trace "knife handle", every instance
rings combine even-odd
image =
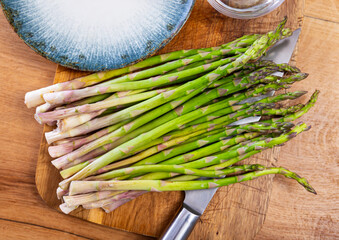
[[[197,215],[192,212],[188,209],[183,206],[180,211],[170,225],[166,230],[164,234],[159,238],[162,240],[186,240],[192,231],[196,223],[199,218],[199,215]]]

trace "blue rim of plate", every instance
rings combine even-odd
[[[63,52],[58,52],[46,43],[39,41],[33,40],[33,35],[29,30],[25,29],[25,25],[21,16],[20,12],[13,7],[13,2],[9,0],[0,0],[0,4],[5,15],[8,21],[20,38],[32,49],[40,55],[51,61],[56,63],[62,66],[76,70],[87,71],[103,71],[120,68],[132,65],[153,55],[170,42],[179,32],[187,20],[191,13],[195,3],[195,0],[177,0],[183,6],[185,11],[175,23],[175,26],[168,24],[171,28],[167,28],[168,32],[164,38],[156,44],[147,45],[144,51],[140,52],[138,56],[124,58],[122,54],[116,63],[100,64],[93,62],[86,62],[86,56],[80,54],[78,58],[74,61],[73,57],[71,62],[67,56],[67,53]],[[152,43],[152,40],[148,41]],[[26,1],[24,0],[20,2]]]

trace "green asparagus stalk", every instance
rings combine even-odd
[[[221,169],[231,165],[242,160],[243,159],[247,158],[252,155],[261,151],[263,150],[254,150],[239,156],[231,159],[227,160],[220,164],[205,168],[206,170]],[[292,120],[294,120],[301,116],[305,113],[313,106],[316,101],[319,91],[316,91],[312,96],[309,102],[304,106],[302,110],[297,112],[296,114],[292,114],[288,116],[281,118],[275,119],[275,121]],[[185,175],[187,176],[181,176],[173,178],[172,182],[173,181],[186,181],[195,179],[198,177],[191,176]],[[272,120],[267,120],[270,121]]]
[[[114,132],[110,134],[109,134],[86,145],[85,145],[78,149],[70,153],[52,161],[52,164],[59,169],[63,167],[69,163],[89,152],[92,151],[97,148],[106,144],[113,143],[113,141],[116,145],[118,143],[119,135],[118,135]],[[215,105],[216,109],[221,109],[224,107],[225,103],[229,103],[227,99],[218,103],[210,105],[201,109],[197,109],[195,112],[197,118],[199,113],[204,115],[204,112],[208,112],[208,110],[212,111],[213,113],[213,110],[211,110]],[[227,108],[228,112],[232,112],[242,107],[242,105],[240,106],[235,106]],[[179,125],[173,125],[173,128],[176,129],[180,127],[180,121],[179,123],[178,121]],[[186,117],[186,121],[192,121],[193,117],[190,119]],[[175,119],[173,116],[172,121],[176,122],[176,117]],[[254,111],[254,109],[251,109],[247,111],[250,112]],[[178,117],[178,112],[176,112],[176,113]],[[182,115],[183,118],[186,115]],[[135,148],[134,151],[136,151]],[[247,103],[246,106],[248,105]],[[206,108],[207,110],[204,109]],[[126,129],[121,129],[124,130]]]
[[[91,201],[93,199],[89,199],[85,196],[89,194],[84,194],[72,196],[66,196],[69,198],[81,198],[82,202],[83,203],[77,204],[72,204],[75,205],[86,204],[88,208],[89,207],[102,207],[106,210],[112,211],[121,205],[115,203],[121,199],[125,199],[125,197],[124,193],[126,194],[126,192],[123,193],[116,193],[119,191],[111,191],[112,193],[115,192],[114,197],[110,197],[103,200],[98,199],[96,199],[100,201],[95,202],[95,200]],[[181,175],[183,176],[169,178],[168,180],[173,181],[188,181],[193,180],[198,178],[200,178],[195,176],[189,175]],[[236,159],[237,161],[235,162],[238,162],[264,150],[264,149],[260,150],[255,150],[237,157],[229,160],[230,161]],[[215,165],[213,166],[204,168],[204,169],[209,170],[215,170],[224,169],[224,167],[217,167],[220,165]],[[140,196],[146,192],[141,191],[128,191],[129,195],[133,193],[140,193]],[[128,197],[128,201],[134,199],[134,197]],[[84,195],[83,199],[80,197]],[[126,204],[127,201],[122,202]],[[135,196],[134,194],[135,197],[139,196],[139,195]],[[92,193],[90,194],[94,194],[96,193]],[[222,165],[223,163],[219,164]],[[101,191],[97,192],[98,193]],[[85,201],[88,200],[87,202]]]
[[[105,72],[94,73],[90,75],[83,77],[78,78],[67,82],[54,84],[54,85],[27,93],[25,97],[25,102],[28,108],[32,107],[37,106],[44,103],[43,94],[51,92],[83,88],[96,84],[114,77],[133,72],[142,69],[175,60],[187,57],[201,53],[206,52],[217,50],[221,48],[230,49],[249,46],[256,40],[261,36],[259,35],[248,35],[241,38],[237,39],[232,42],[216,47],[201,49],[182,50],[174,52],[156,56],[154,56],[135,64],[132,66]],[[149,71],[142,71],[137,74],[139,79],[147,77],[153,76],[164,73],[165,69],[157,67],[155,71],[147,70]],[[167,66],[170,64],[163,64]],[[133,78],[136,79],[136,76]]]
[[[154,90],[132,95],[128,95],[125,97],[114,98],[90,104],[86,104],[79,106],[52,111],[43,113],[36,114],[35,117],[39,123],[44,123],[61,119],[75,115],[83,113],[89,113],[102,110],[105,110],[112,107],[126,104],[141,101],[155,96],[161,93],[169,91],[174,88],[166,88],[162,89]]]
[[[161,165],[172,165],[181,164],[198,159],[207,155],[210,154],[216,153],[220,151],[224,151],[226,149],[243,141],[254,138],[261,135],[261,133],[247,133],[228,139],[216,139],[217,137],[222,138],[223,134],[216,136],[211,137],[211,144],[207,146],[203,147],[202,141],[198,142],[193,142],[193,144],[187,144],[181,147],[185,148],[184,154],[175,157],[165,161],[161,161]],[[91,180],[104,179],[111,179],[110,177],[113,172],[113,176],[115,172],[114,170],[109,172],[87,178],[87,179]],[[196,150],[189,152],[190,149],[196,149],[197,144],[199,148],[199,143],[201,144],[200,148]],[[128,175],[123,178],[119,179],[125,179],[131,177]],[[205,140],[207,141],[210,139],[208,138]]]
[[[77,177],[78,174],[90,167],[89,174],[86,170],[85,177],[98,170],[102,167],[108,164],[121,158],[128,153],[134,149],[130,147],[125,148],[123,147],[130,146],[134,146],[134,148],[140,147],[143,144],[147,143],[160,136],[167,132],[171,131],[173,127],[177,126],[177,124],[185,123],[185,121],[189,121],[190,119],[194,119],[194,117],[198,117],[199,115],[204,114],[204,112],[199,109],[187,114],[183,115],[183,116],[168,122],[168,123],[158,127],[147,133],[131,140],[127,143],[123,144],[100,157],[95,161],[74,175],[70,178],[60,183],[60,187],[64,187],[72,180]],[[209,107],[211,108],[204,109],[207,114],[208,110],[213,111],[213,107]],[[219,102],[214,106],[222,106]],[[95,168],[91,168],[91,164],[92,165],[95,164]],[[103,161],[101,164],[100,160]],[[115,154],[115,159],[113,158]],[[146,140],[143,139],[146,138]]]
[[[287,64],[277,64],[273,63],[273,62],[269,64],[266,62],[271,62],[269,61],[265,61],[263,62],[268,64],[266,65],[268,66],[259,63],[258,66],[259,66],[263,65],[262,68],[256,69],[253,71],[248,72],[246,69],[241,71],[236,75],[238,76],[232,75],[228,76],[221,79],[215,82],[210,86],[215,87],[216,87],[224,84],[228,82],[234,81],[238,82],[243,78],[247,76],[246,80],[247,79],[250,83],[257,79],[252,79],[254,75],[255,76],[266,76],[263,73],[267,72],[270,73],[281,71],[280,72],[296,73],[300,73],[300,71],[298,68],[291,66]]]
[[[116,193],[114,198],[111,197],[104,200],[91,203],[86,203],[87,207],[94,207],[92,208],[99,207],[103,207],[107,213],[108,212],[112,211],[121,205],[122,204],[116,204],[117,199],[125,199],[122,195],[124,194],[122,193],[118,193],[117,195]],[[196,179],[200,177],[198,177],[190,175],[184,175],[182,176],[169,178],[168,180],[173,181],[187,181]],[[262,150],[256,150],[249,153],[242,155],[236,158],[244,159],[257,153],[261,151]],[[146,192],[140,191],[128,191],[129,194],[136,193],[144,194]],[[80,194],[82,195],[68,196],[69,198],[85,195],[87,194]],[[134,197],[129,197],[128,200],[132,200],[137,197],[140,196],[138,195]],[[213,166],[210,167],[213,171],[214,170]],[[127,201],[122,202],[125,203],[129,201]],[[106,209],[109,209],[109,211],[106,211]],[[116,191],[111,191],[114,192],[118,192]],[[122,196],[122,198],[119,197]],[[221,169],[223,168],[218,168]]]
[[[203,146],[214,142],[220,140],[220,138],[226,137],[234,135],[241,134],[245,132],[262,132],[273,131],[281,128],[277,125],[264,125],[261,123],[255,123],[239,126],[229,128],[222,133],[201,139],[195,142],[188,143],[159,153],[136,163],[132,166],[148,165],[151,164],[155,164],[171,158],[183,153],[191,151],[195,149],[201,148]],[[293,127],[292,124],[287,124],[282,127],[286,129]],[[104,170],[107,166],[103,168]],[[204,145],[201,144],[204,143]]]
[[[262,132],[284,130],[290,129],[294,125],[291,123],[254,123],[232,127],[228,127],[223,136],[213,136],[215,134],[220,133],[221,129],[225,127],[225,124],[219,124],[209,128],[207,124],[203,124],[202,128],[196,126],[196,129],[191,127],[175,132],[171,135],[165,136],[157,140],[156,144],[160,145],[153,147],[144,151],[136,155],[131,157],[106,166],[100,169],[97,173],[102,173],[137,162],[135,166],[146,164],[153,164],[173,157],[180,154],[197,148],[202,147],[202,143],[206,144],[214,141],[212,140],[220,140],[220,138],[248,132]],[[77,159],[69,165],[65,167],[63,171],[59,172],[64,179],[71,176],[85,167],[95,160],[95,159],[83,162],[83,160]],[[189,138],[190,142],[167,150],[164,150],[185,140]],[[160,152],[152,156],[151,155],[159,151]],[[193,136],[197,136],[196,138],[192,138]],[[203,133],[207,132],[209,135]],[[202,138],[206,135],[206,138]]]
[[[163,138],[159,138],[142,147],[148,150],[146,150],[141,152],[134,156],[132,156],[121,161],[114,163],[109,167],[117,168],[123,166],[128,165],[153,154],[159,151],[161,151],[174,145],[177,145],[183,142],[188,141],[192,141],[197,138],[204,136],[205,131],[201,130],[201,131],[192,132],[186,135],[177,137],[165,142]],[[92,159],[88,161],[84,162],[85,160],[78,158],[70,164],[64,167],[64,170],[60,172],[61,176],[65,179],[71,176],[95,160],[96,159]],[[97,156],[101,155],[114,148],[114,144],[112,147],[100,154],[96,155]],[[109,148],[110,143],[104,146]]]
[[[296,92],[283,94],[271,97],[258,101],[257,105],[260,103],[272,103],[289,99],[294,99],[304,94],[305,92],[296,91]],[[59,166],[61,168],[70,163],[69,159],[72,160],[77,158],[81,156],[75,154],[81,151],[76,151],[68,155],[63,157],[55,160],[52,163]],[[264,114],[275,114],[273,115],[285,114],[289,112],[297,110],[296,106],[293,106],[285,110],[284,108],[280,109],[269,110],[267,109],[259,113]],[[219,114],[221,111],[222,115],[231,113],[237,110],[245,108],[253,104],[254,103],[246,103],[246,104],[234,106],[227,108],[223,109],[217,113]],[[226,123],[230,123],[230,120],[235,117],[242,116],[242,115],[251,113],[256,109],[250,109],[238,112],[235,116],[230,114],[226,120],[224,117],[222,121],[229,121]],[[109,169],[113,166],[119,165],[119,163],[106,167]],[[255,106],[255,108],[262,108],[266,106],[264,104],[263,106]],[[74,173],[74,170],[80,168],[72,168],[70,173]],[[209,120],[216,117],[215,116],[211,117],[209,114]],[[103,139],[101,139],[101,143],[107,144],[107,142],[105,143]],[[85,167],[87,164],[81,164],[81,167]],[[97,148],[98,145],[95,145],[91,148]],[[115,146],[113,145],[108,149],[111,149]],[[68,156],[73,156],[73,158],[69,158]],[[135,160],[139,158],[137,158],[131,158]],[[92,142],[92,145],[96,143]],[[69,174],[64,174],[67,176]],[[85,161],[83,160],[78,162]],[[110,139],[109,137],[106,139]],[[98,154],[94,156],[98,156]],[[81,150],[83,149],[78,149]]]
[[[144,146],[143,145],[141,149],[147,149],[142,151],[137,154],[130,157],[114,163],[106,166],[106,167],[99,169],[97,173],[100,173],[105,172],[111,169],[115,169],[118,168],[135,163],[147,157],[159,152],[163,151],[168,148],[174,146],[180,146],[185,143],[190,142],[197,141],[202,138],[208,137],[208,136],[220,133],[223,129],[216,129],[216,130],[209,132],[205,132],[207,131],[203,130],[192,132],[187,135],[185,135],[177,137],[165,142],[163,141],[163,137],[156,139],[154,142],[158,143],[149,147],[149,145]]]
[[[226,151],[220,153],[215,155],[209,155],[208,153],[204,155],[205,157],[196,160],[186,163],[182,159],[182,157],[177,157],[159,163],[168,165],[173,164],[178,164],[182,165],[186,167],[195,168],[201,168],[222,163],[226,160],[231,159],[252,151],[259,150],[281,144],[289,140],[294,137],[301,132],[310,129],[304,124],[299,124],[290,131],[290,132],[282,134],[278,137],[274,138],[269,138],[249,143],[245,142],[244,144],[238,143],[240,144],[235,145]],[[163,179],[173,177],[169,174],[165,173],[150,173],[152,174],[147,174],[141,177],[141,179]],[[185,155],[192,154],[193,156],[197,156],[197,150]],[[202,154],[198,156],[203,156]]]
[[[192,106],[196,107],[196,103],[203,101],[206,102],[220,96],[231,93],[231,92],[235,92],[235,90],[231,90],[235,85],[239,85],[239,83],[229,83],[226,87],[222,86],[205,94],[201,94],[201,96],[197,98],[192,99],[189,103],[184,105],[183,108],[184,110],[189,109],[193,109]],[[168,107],[173,107],[177,105],[179,101],[184,101],[185,97],[184,98],[174,102],[172,102],[143,116],[140,120],[139,118],[136,123],[131,124],[129,124],[134,126],[135,127],[129,130],[133,130],[145,122],[144,118],[145,119],[155,118],[165,112],[161,109],[168,109]],[[72,133],[74,132],[78,132],[78,134],[83,134],[88,131],[93,130],[93,128],[88,128],[88,126],[92,124],[90,122],[84,126],[72,131]],[[59,138],[71,135],[72,136],[76,134],[74,134],[60,133],[60,134]],[[161,118],[165,120],[158,120],[158,122],[160,121],[165,122],[167,121],[168,115],[166,115],[166,119],[165,119],[165,117]],[[51,143],[51,141],[48,134],[46,134],[47,141]],[[100,124],[95,127],[97,128],[102,127],[104,125]],[[245,83],[243,84],[246,84],[248,80],[244,79]],[[87,129],[85,130],[87,131],[82,131],[83,128]],[[257,79],[252,77],[251,79],[253,80]],[[256,75],[259,80],[260,76]],[[260,91],[256,91],[257,94]],[[100,121],[99,119],[95,122]],[[260,90],[264,90],[264,87],[263,89]],[[102,119],[105,120],[107,119]]]
[[[274,118],[269,120],[263,121],[267,123],[278,122],[284,122],[293,121],[299,118],[310,110],[311,107],[313,107],[317,100],[318,96],[320,92],[319,90],[316,90],[312,95],[309,101],[305,104],[303,108],[302,108],[298,111],[289,115],[279,118]]]
[[[305,91],[295,91],[297,92],[292,92],[284,94],[280,94],[275,96],[265,98],[253,103],[254,102],[245,103],[241,105],[234,105],[228,108],[225,108],[206,115],[199,118],[190,122],[183,126],[184,127],[192,126],[206,122],[212,120],[210,119],[215,119],[220,118],[220,120],[214,123],[219,123],[222,121],[227,122],[228,124],[232,123],[232,119],[237,119],[238,117],[245,116],[262,115],[262,112],[273,115],[280,115],[289,112],[293,112],[291,111],[296,110],[299,108],[294,106],[287,108],[276,109],[272,109],[266,108],[263,112],[263,108],[266,107],[271,106],[271,104],[289,99],[294,99],[298,98],[306,93]]]
[[[115,119],[116,113],[103,118],[97,119],[93,122],[89,122],[85,125],[72,130],[72,134],[67,132],[68,133],[60,133],[59,140],[63,137],[69,136],[73,136],[77,134],[83,134],[87,132],[100,128],[104,127],[110,123],[108,123],[110,119]],[[206,96],[201,96],[203,100],[212,99],[216,97],[231,93],[245,88],[244,85],[249,84],[248,79],[243,79],[243,81],[235,81],[231,83],[226,84],[226,86],[222,86],[217,89],[217,96],[215,92],[207,94],[213,98],[206,98]],[[177,106],[178,102],[184,101],[185,97],[183,99],[179,99],[176,101],[166,105],[161,108],[156,110],[152,112],[152,116],[156,117],[161,115],[158,114],[162,114],[165,112],[161,110],[170,107]],[[260,79],[262,77],[258,74],[256,74],[251,77],[252,81]],[[48,142],[52,142],[50,141],[48,133],[46,136]],[[265,70],[261,70],[261,73],[265,74]],[[150,114],[148,115],[143,117],[148,119]],[[199,100],[196,99],[190,100],[195,102]],[[270,77],[270,79],[276,79],[276,77]],[[139,127],[139,124],[132,124]],[[299,76],[299,80],[303,78]],[[303,75],[305,77],[307,76]]]
[[[64,106],[67,108],[84,105],[85,104],[89,104],[101,101],[106,99],[110,99],[118,97],[119,93],[105,93],[107,94],[103,94],[92,96],[72,103]],[[140,92],[138,91],[139,92],[134,91],[127,91],[132,94],[129,95],[135,94]],[[126,95],[127,94],[123,95],[126,96]]]
[[[189,181],[181,182],[174,182],[159,180],[137,180],[117,181],[113,180],[109,181],[72,181],[70,188],[70,194],[72,195],[81,193],[85,192],[89,192],[101,190],[128,190],[161,191],[171,191],[194,190],[214,188],[228,185],[241,182],[252,180],[261,176],[272,174],[280,174],[288,178],[294,179],[300,184],[308,191],[312,193],[316,194],[315,190],[310,185],[305,178],[302,178],[298,175],[284,168],[280,167],[272,167],[270,168],[264,168],[261,170],[247,173],[235,176],[218,179],[204,180]]]
[[[267,149],[268,149],[268,147],[264,147],[259,149],[250,151],[246,153],[240,155],[229,159],[228,158],[220,160],[221,161],[216,161],[216,164],[207,167],[203,167],[204,170],[215,170],[227,168],[233,165],[234,164],[239,162],[250,157]],[[233,146],[229,148],[229,152],[237,149],[242,146],[258,141],[265,140],[266,138],[273,137],[272,134],[268,134],[270,135],[264,135],[264,136],[245,141],[240,144]],[[189,181],[193,180],[198,179],[196,176],[180,175],[182,176],[177,176],[168,178],[168,180],[173,181]]]
[[[260,150],[254,150],[250,152],[235,158],[233,158],[233,160],[235,159],[237,160],[233,162],[237,162],[250,156],[256,153],[262,151]],[[191,180],[192,178],[193,177],[194,180],[194,177],[193,176],[182,176],[180,177],[174,178],[173,181],[176,179],[179,181],[180,180],[180,181],[184,180],[188,181],[186,180]],[[209,168],[204,168],[208,170],[211,169],[218,169],[226,167],[224,166],[220,166],[219,168],[215,167],[218,165],[214,165],[216,166],[213,166]],[[191,178],[191,179],[187,179],[187,178]],[[181,177],[183,179],[180,179]]]
[[[103,145],[115,142],[116,146],[119,142],[118,137],[120,136],[115,132],[111,133],[113,134],[109,134],[78,149],[64,156],[51,162],[58,168],[62,168],[70,162],[99,147]],[[287,99],[293,99],[299,96],[304,93],[297,92],[292,93],[283,94],[276,96],[267,98],[259,101],[258,103],[262,103],[271,102],[269,103],[280,101]],[[246,103],[246,104],[228,107],[221,110],[223,115],[231,113],[240,109],[243,109],[253,104],[254,103]],[[250,110],[244,111],[239,112],[238,115],[247,114],[255,110],[250,108]],[[229,100],[224,100],[223,103],[229,103]],[[125,130],[123,127],[120,132]],[[278,110],[275,110],[276,115]],[[234,116],[230,116],[230,120],[231,118]],[[174,112],[177,114],[179,112]],[[170,118],[174,119],[175,117]]]
[[[64,199],[65,203],[70,206],[75,206],[85,204],[93,203],[93,205],[87,205],[86,209],[87,208],[97,208],[106,205],[114,200],[116,201],[127,197],[129,198],[132,196],[126,192],[122,193],[117,196],[117,191],[98,191],[100,192],[70,196],[65,196]],[[169,170],[169,171],[173,170],[180,173],[185,172],[189,174],[196,175],[203,175],[208,177],[213,175],[218,177],[235,173],[242,172],[246,172],[250,171],[259,170],[263,168],[262,166],[257,164],[251,165],[244,165],[231,167],[220,171],[209,171],[194,169],[183,168],[183,167],[179,165],[173,166],[174,165],[168,166],[164,166],[161,171],[165,170]],[[146,166],[152,168],[155,166],[158,168],[163,166],[151,165],[153,166]],[[98,200],[102,200],[101,202],[97,202]],[[124,169],[128,171],[128,168]],[[137,167],[140,169],[142,167]],[[133,169],[134,172],[136,169]]]
[[[61,146],[50,146],[49,149],[50,155],[53,157],[58,157],[66,154],[76,149],[85,144],[101,137],[113,131],[113,127],[108,127],[88,137],[65,144]],[[262,85],[258,85],[256,88],[250,89],[243,93],[234,94],[230,97],[228,97],[230,103],[224,106],[227,107],[247,98],[251,98],[260,94],[264,94],[269,91],[274,90],[278,90],[282,88],[286,88],[286,86],[281,84],[272,83],[270,84]],[[129,135],[120,140],[123,142],[132,138],[138,135],[148,131],[158,125],[162,124],[168,120],[169,115],[160,118],[145,126],[141,130],[140,128],[133,132],[134,135],[129,134]],[[145,114],[147,118],[158,117],[162,113],[159,108],[154,111]],[[196,99],[191,102],[196,104],[192,106],[197,106]],[[133,126],[140,126],[136,123],[134,123]],[[175,105],[175,102],[171,102],[171,105]],[[184,109],[188,109],[188,107],[184,107]]]
[[[259,60],[254,62],[245,64],[240,70],[221,79],[210,85],[216,87],[228,82],[232,81],[236,78],[241,78],[256,71],[266,69],[276,69],[276,71],[287,72],[289,72],[296,73],[301,71],[298,68],[290,66],[287,64],[277,64],[272,61],[263,60]]]
[[[222,138],[226,137],[228,132],[218,130],[216,133],[209,136],[202,137],[190,142],[183,144],[177,146],[173,148],[159,152],[155,155],[151,156],[147,154],[142,155],[141,157],[137,156],[137,158],[132,157],[128,159],[117,162],[106,166],[98,170],[97,174],[106,172],[110,170],[114,169],[134,163],[133,166],[138,166],[148,164],[153,164],[164,160],[180,154],[206,145],[218,141],[222,140]],[[236,130],[232,132],[237,132]]]
[[[245,165],[240,167],[238,166],[225,169],[215,170],[203,170],[192,168],[188,168],[181,165],[147,165],[143,166],[137,166],[119,169],[112,171],[104,176],[104,173],[100,177],[94,176],[87,179],[90,180],[107,180],[119,177],[130,175],[137,175],[145,173],[158,172],[163,172],[176,173],[188,175],[192,175],[202,177],[208,177],[212,178],[221,177],[231,173],[236,172],[233,170],[240,171],[253,170],[253,166],[249,167]]]
[[[145,80],[134,81],[130,82],[135,79],[129,79],[129,82],[125,81],[116,83],[117,79],[112,80],[95,86],[81,89],[64,91],[49,93],[44,94],[43,97],[46,102],[52,104],[63,104],[79,100],[80,99],[91,96],[111,92],[142,89],[162,86],[176,82],[181,79],[199,74],[208,71],[215,69],[218,67],[234,61],[240,55],[236,55],[235,57],[226,58],[212,63],[178,72],[149,78]],[[203,53],[195,55],[190,59],[177,60],[181,62],[182,66],[188,63],[208,59],[212,59],[216,56],[221,56],[230,53],[227,49],[221,49],[208,53]],[[232,53],[238,54],[248,49],[237,49],[232,51]],[[126,78],[127,74],[121,78]]]
[[[261,123],[254,123],[232,127],[228,127],[226,131],[221,132],[218,129],[221,129],[225,127],[223,124],[218,125],[212,129],[217,129],[215,133],[211,132],[208,136],[197,138],[196,140],[188,142],[172,148],[165,150],[165,147],[161,151],[154,155],[150,156],[150,154],[144,154],[137,158],[132,157],[129,159],[125,159],[116,163],[111,164],[104,167],[100,169],[97,173],[101,173],[124,166],[132,163],[136,163],[131,166],[136,166],[154,164],[165,160],[186,152],[202,147],[213,142],[218,141],[222,138],[247,132],[259,132],[276,131],[282,129],[286,130],[294,126],[290,123],[275,124]],[[203,132],[211,130],[206,128]],[[144,151],[149,153],[149,150]],[[152,154],[156,152],[152,151]],[[165,142],[166,146],[168,146]]]
[[[144,145],[143,148],[147,149],[152,147],[158,145],[164,144],[164,142],[172,141],[176,138],[175,142],[178,141],[178,142],[181,141],[183,136],[186,138],[188,135],[193,134],[199,134],[198,130],[196,131],[177,131],[177,132],[170,135],[167,135],[157,139],[153,141],[148,144]],[[75,166],[75,165],[84,162],[80,160],[82,158],[79,158],[64,167],[62,168],[65,169]],[[194,137],[189,139],[191,141],[193,141],[195,139]],[[205,134],[200,134],[199,137],[204,135]],[[213,129],[209,130],[207,131],[212,131]],[[159,146],[159,149],[163,147]],[[89,164],[88,162],[87,166]],[[206,131],[201,131],[204,132]],[[114,144],[113,147],[115,146]]]

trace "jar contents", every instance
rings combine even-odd
[[[243,9],[252,7],[260,4],[266,1],[264,0],[222,0],[223,3],[231,7],[236,8]]]

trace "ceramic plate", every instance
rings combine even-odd
[[[79,70],[99,71],[124,67],[148,57],[166,45],[179,31],[187,19],[196,0],[94,0],[0,0],[4,13],[16,32],[30,47],[43,56],[52,61],[67,67]]]

